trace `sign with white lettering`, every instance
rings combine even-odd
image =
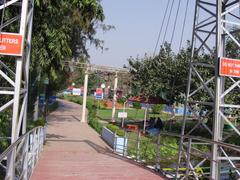
[[[118,118],[127,118],[127,112],[118,112]]]
[[[22,35],[14,33],[0,33],[0,54],[5,55],[22,56]]]
[[[240,60],[227,58],[221,57],[223,58],[220,58],[219,75],[222,76],[236,77],[240,77]]]
[[[73,95],[80,96],[81,94],[81,89],[79,88],[73,88],[72,93]]]

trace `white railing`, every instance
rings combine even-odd
[[[108,129],[109,128],[103,127],[102,133],[102,137],[107,144],[112,148],[113,148],[114,152],[115,152],[119,154],[123,154],[125,149],[122,148],[127,146],[127,140],[126,138],[117,136],[117,134]]]
[[[46,127],[40,127],[40,126],[31,130],[25,134],[20,137],[17,141],[9,146],[0,156],[0,179],[11,180],[25,180],[29,179],[32,173],[38,159],[44,143],[46,134]]]

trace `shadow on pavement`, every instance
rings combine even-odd
[[[55,134],[47,134],[46,137],[48,142],[50,138],[57,138],[58,139],[65,138],[65,136],[63,136]]]

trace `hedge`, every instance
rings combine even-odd
[[[115,133],[115,131],[117,135],[123,137],[124,135],[124,130],[119,128],[119,127],[113,124],[107,124],[107,126],[106,127],[110,130]]]

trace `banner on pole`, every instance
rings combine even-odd
[[[219,67],[219,75],[222,76],[236,77],[240,77],[240,60],[227,58],[223,57],[220,58]]]
[[[95,94],[97,100],[99,100],[103,99],[103,92],[102,88],[97,88]]]
[[[0,33],[0,54],[3,55],[21,56],[22,56],[22,35],[15,33]]]

